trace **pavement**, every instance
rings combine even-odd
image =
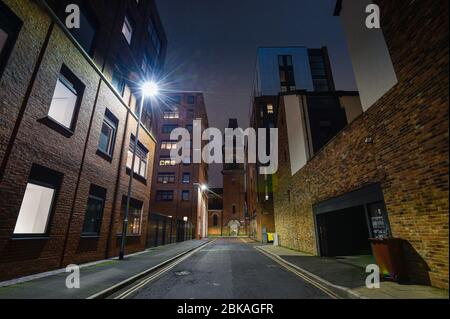
[[[237,238],[220,238],[195,253],[172,269],[143,287],[127,298],[134,299],[329,299],[330,297],[327,293],[288,270],[257,250],[253,241]]]
[[[381,281],[379,289],[370,289],[366,287],[365,282],[367,275],[364,267],[370,263],[375,263],[371,256],[363,256],[363,258],[346,257],[336,258],[330,258],[318,257],[278,246],[268,245],[262,246],[258,245],[257,248],[289,264],[308,277],[313,279],[337,293],[342,297],[368,299],[449,299],[449,294],[448,290],[443,290],[428,286],[398,284],[394,282],[386,281]]]
[[[67,289],[65,282],[69,273],[61,271],[33,279],[28,281],[21,282],[23,279],[0,284],[0,299],[86,299],[107,289],[120,284],[134,276],[138,276],[143,273],[159,266],[179,256],[195,249],[209,242],[208,238],[203,240],[193,240],[150,249],[140,253],[127,256],[123,262],[116,259],[105,260],[94,264],[80,265],[80,289]]]

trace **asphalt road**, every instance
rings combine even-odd
[[[255,249],[253,243],[247,243],[240,239],[227,238],[217,240],[183,261],[172,269],[127,297],[137,299],[270,299],[321,299],[330,297],[319,289],[301,279]]]

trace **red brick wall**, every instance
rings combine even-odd
[[[293,177],[290,176],[290,163],[283,160],[287,147],[284,108],[280,110],[278,126],[280,130],[279,152],[280,166],[275,183],[275,221],[282,245],[316,254],[316,244],[312,205],[327,199],[344,194],[368,184],[381,182],[393,236],[406,240],[405,252],[411,279],[419,283],[429,283],[434,286],[448,289],[448,181],[448,6],[446,1],[424,1],[406,2],[380,1],[383,30],[392,58],[399,83],[365,113],[348,126]],[[373,138],[373,144],[367,144],[363,141],[369,136]]]

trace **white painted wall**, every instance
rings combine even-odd
[[[284,97],[284,101],[286,120],[286,124],[288,136],[289,154],[291,165],[291,174],[293,175],[306,165],[310,155],[308,146],[307,131],[305,123],[303,111],[300,104],[300,98],[296,95],[288,95]]]
[[[314,89],[309,62],[308,49],[305,47],[289,47],[287,48],[259,48],[258,53],[255,79],[257,88],[255,89],[256,96],[277,95],[280,93],[280,82],[278,58],[279,55],[292,55],[295,79],[297,89],[303,89],[313,91]]]
[[[368,109],[379,99],[393,87],[398,81],[386,43],[381,29],[367,29],[365,21],[369,14],[365,12],[367,6],[373,1],[365,0],[344,0],[341,14],[341,19],[345,31],[356,80],[361,99],[362,105],[364,112]]]

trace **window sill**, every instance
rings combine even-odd
[[[112,161],[112,156],[104,152],[99,149],[96,152],[97,155],[107,161],[111,163]]]
[[[83,239],[99,239],[100,237],[100,235],[93,235],[85,234],[81,234],[80,238]]]
[[[135,172],[133,175],[133,178],[137,180],[147,186],[147,179],[141,176],[136,174]],[[126,170],[126,174],[129,175],[131,174],[131,169],[127,167]]]
[[[74,133],[75,132],[63,126],[59,123],[48,116],[38,120],[38,122],[45,125],[61,134],[67,138],[73,137]]]
[[[16,241],[23,241],[40,240],[49,240],[50,238],[50,237],[43,235],[39,236],[35,236],[29,235],[30,236],[24,235],[13,235],[13,236],[11,239],[11,240]]]

